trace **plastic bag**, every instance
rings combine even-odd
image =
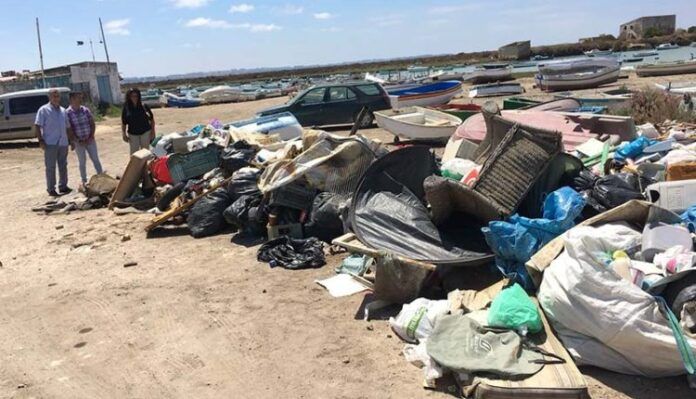
[[[160,157],[151,162],[149,166],[152,177],[158,182],[168,184],[172,184],[173,180],[170,173],[168,165],[168,160],[169,156],[167,154],[166,156]]]
[[[242,168],[249,166],[249,162],[254,156],[256,152],[252,149],[237,149],[229,147],[224,149],[221,155],[221,166],[225,177],[232,176],[233,173]]]
[[[265,224],[258,214],[263,199],[259,191],[256,195],[243,195],[238,198],[224,210],[223,215],[225,221],[231,225],[236,227],[246,233],[261,234]]]
[[[586,191],[588,205],[600,213],[616,207],[634,199],[644,199],[643,192],[646,187],[654,182],[652,179],[645,177],[639,177],[631,173],[621,173],[599,177],[596,176],[587,170],[583,170],[578,178],[575,179],[575,186],[578,191]]]
[[[524,264],[544,245],[573,226],[576,218],[581,214],[585,204],[585,199],[578,193],[569,187],[563,187],[547,195],[543,205],[543,218],[537,219],[531,219],[514,214],[506,221],[496,221],[490,222],[488,227],[482,228],[486,241],[496,256],[495,263],[504,275],[519,283],[526,289],[533,289],[534,286]]]
[[[247,167],[240,169],[233,173],[231,181],[228,183],[227,190],[234,201],[242,196],[256,196],[261,194],[257,184],[258,179],[261,174],[259,169]]]
[[[187,218],[187,222],[191,235],[196,238],[206,237],[215,234],[225,227],[225,219],[223,214],[226,209],[233,202],[225,189],[217,189],[194,204]]]
[[[343,223],[341,219],[341,214],[342,208],[348,206],[349,196],[324,192],[317,195],[314,199],[308,223],[304,227],[308,235],[316,237],[324,241],[328,242],[344,233]]]
[[[389,323],[393,331],[403,340],[410,343],[417,343],[429,337],[435,325],[436,319],[438,316],[446,314],[450,308],[448,300],[430,300],[423,298],[419,298],[404,306],[397,316],[389,318]]]
[[[696,233],[696,204],[691,206],[684,212],[680,216],[681,220],[682,219],[691,233]]]
[[[524,290],[519,284],[516,283],[511,286],[504,289],[493,299],[488,314],[488,323],[490,326],[507,328],[516,330],[523,335],[527,332],[536,333],[543,329],[542,322],[537,307]]]
[[[259,248],[257,255],[257,261],[269,262],[271,267],[280,266],[289,269],[295,269],[314,268],[323,266],[326,262],[323,250],[323,243],[315,238],[301,239],[294,239],[287,236],[282,236],[272,240],[268,241]]]
[[[469,174],[480,166],[474,162],[470,160],[458,158],[454,158],[444,162],[441,167],[441,172],[443,177],[447,177],[455,180],[460,181]]]
[[[403,352],[405,360],[411,364],[422,369],[424,376],[424,386],[435,389],[437,380],[444,375],[442,368],[428,355],[425,342],[415,345],[409,344],[404,347]]]
[[[615,151],[614,158],[616,160],[622,161],[628,158],[635,158],[643,153],[643,149],[658,142],[645,136],[641,136],[630,142],[624,144],[619,148]]]

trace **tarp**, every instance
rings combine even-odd
[[[346,138],[333,136],[323,132],[319,139],[310,147],[292,160],[282,160],[275,163],[265,170],[259,181],[259,188],[265,194],[304,177],[309,186],[318,190],[341,194],[348,194],[353,192],[365,170],[378,157],[375,153],[376,147],[373,143],[361,136]]]
[[[434,158],[427,147],[413,146],[394,151],[375,161],[365,173],[353,197],[350,212],[351,228],[362,243],[372,248],[383,249],[407,258],[437,264],[462,265],[473,266],[485,263],[493,259],[480,230],[483,224],[456,214],[445,225],[437,226],[431,220],[424,201],[423,180],[437,171]]]

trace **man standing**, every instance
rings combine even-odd
[[[64,108],[60,104],[60,92],[55,88],[48,91],[49,102],[41,107],[37,112],[34,129],[40,146],[44,151],[45,170],[48,195],[55,197],[68,193],[72,191],[68,186],[67,157],[69,143],[67,133],[68,126]],[[59,180],[58,192],[56,192],[56,165],[58,166]]]
[[[96,129],[94,120],[90,111],[87,107],[82,106],[82,93],[78,92],[70,92],[70,105],[66,112],[67,119],[72,132],[72,143],[74,143],[81,179],[83,185],[87,183],[86,162],[86,153],[88,154],[98,175],[103,172],[101,164],[98,155],[95,134]]]

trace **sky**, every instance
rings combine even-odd
[[[121,75],[131,77],[249,68],[323,64],[421,55],[493,50],[511,41],[532,40],[532,46],[576,41],[580,38],[606,33],[617,35],[620,24],[644,15],[677,14],[677,27],[696,26],[696,0],[594,0],[572,1],[514,0],[416,1],[318,0],[85,0],[62,2],[51,0],[3,0],[0,6],[0,37],[4,37],[0,59],[0,70],[37,70],[40,64],[36,37],[35,17],[40,21],[45,68],[92,59],[88,40],[93,40],[96,61],[105,61],[105,54],[101,45],[98,18],[102,17],[110,59],[118,63]],[[85,41],[85,46],[76,46],[78,40]]]

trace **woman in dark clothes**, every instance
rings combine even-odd
[[[123,140],[129,143],[130,147],[130,153],[132,154],[140,149],[148,149],[151,141],[155,138],[155,122],[153,113],[147,105],[142,104],[140,91],[136,88],[130,88],[126,95],[126,101],[123,107],[122,114],[122,128]]]

